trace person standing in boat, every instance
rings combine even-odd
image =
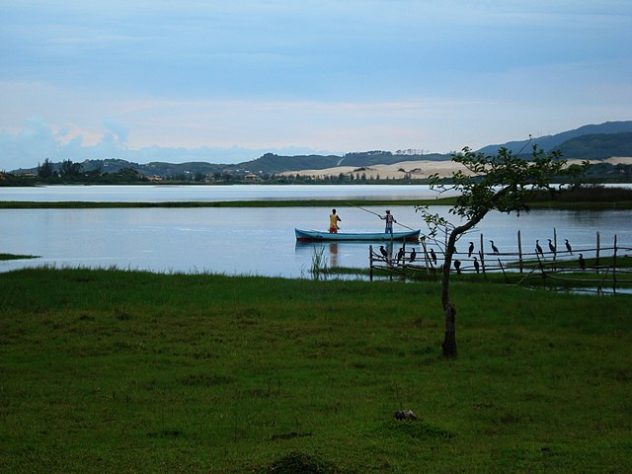
[[[332,233],[337,233],[339,228],[338,226],[338,222],[341,222],[341,218],[337,215],[336,210],[337,209],[332,209],[332,213],[329,217],[330,219],[329,232]]]
[[[385,233],[388,233],[393,234],[393,223],[397,222],[393,216],[390,212],[390,210],[386,210],[385,212],[386,212],[385,216],[380,216],[379,215],[380,219],[385,220]]]

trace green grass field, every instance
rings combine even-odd
[[[330,282],[202,275],[161,275],[137,272],[39,269],[0,274],[0,472],[411,472],[632,472],[632,297],[573,296],[506,285],[454,283],[459,358],[445,361],[441,356],[442,319],[436,282]],[[411,408],[420,418],[415,421],[396,421],[393,412]]]

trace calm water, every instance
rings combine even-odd
[[[322,248],[330,266],[368,267],[368,243],[300,245],[295,242],[294,227],[309,229],[327,229],[330,208],[315,207],[311,208],[242,208],[236,209],[214,208],[178,209],[0,210],[0,253],[40,255],[40,259],[0,262],[0,271],[39,265],[105,267],[115,266],[124,269],[143,269],[161,272],[206,272],[293,277],[308,276],[314,248]],[[552,238],[555,226],[560,247],[566,237],[577,248],[594,246],[596,230],[600,230],[602,245],[611,245],[614,234],[618,234],[619,242],[632,247],[632,211],[536,211],[519,216],[491,213],[478,228],[489,239],[493,239],[503,252],[517,250],[516,233],[520,228],[525,251],[532,250],[535,240]],[[383,223],[376,216],[356,207],[338,206],[343,231],[374,231],[383,229]],[[391,210],[400,223],[425,230],[420,218],[411,206],[392,206]],[[464,251],[469,240],[479,242],[480,235],[474,232],[456,246]],[[369,210],[383,213],[383,207],[367,206]],[[445,214],[446,208],[436,208]]]
[[[114,186],[56,186],[0,188],[0,201],[86,201],[121,202],[220,201],[255,200],[282,200],[291,199],[298,200],[321,199],[343,200],[348,199],[374,199],[378,198],[401,199],[415,198],[428,199],[447,196],[432,190],[426,185],[352,185],[348,186],[334,185],[201,185],[180,186],[160,185]]]

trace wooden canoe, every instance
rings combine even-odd
[[[326,231],[305,230],[295,229],[295,232],[297,241],[392,241],[418,241],[420,234],[420,230],[414,230],[402,232],[393,232],[392,234],[383,232],[355,233],[340,232],[338,233],[330,233]]]

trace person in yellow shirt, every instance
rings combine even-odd
[[[337,209],[332,209],[332,213],[329,217],[330,219],[329,232],[332,233],[337,233],[339,228],[338,224],[336,223],[341,222],[341,218],[337,215],[336,210]]]

